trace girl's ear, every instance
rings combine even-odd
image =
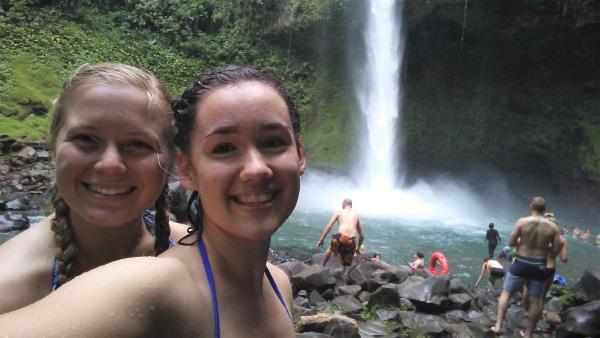
[[[296,140],[297,155],[298,155],[299,160],[299,164],[300,176],[302,176],[305,170],[306,166],[306,161],[303,144],[302,140],[299,136]]]
[[[187,190],[192,191],[197,190],[195,182],[194,173],[191,164],[187,155],[179,151],[176,153],[176,158],[178,166],[178,178],[182,186]]]

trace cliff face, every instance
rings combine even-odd
[[[569,196],[574,199],[599,201],[600,197],[600,45],[600,1],[463,1],[406,1],[403,15],[407,33],[404,77],[405,99],[403,129],[398,132],[405,140],[404,156],[409,177],[413,179],[444,172],[463,177],[477,171],[479,179],[485,181],[488,172],[499,172],[518,193],[530,194],[535,192]]]

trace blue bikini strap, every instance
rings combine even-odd
[[[265,272],[268,279],[276,295],[283,306],[289,318],[293,321],[291,314],[290,314],[285,302],[276,284],[268,268],[265,268]]]
[[[57,258],[55,257],[54,257],[52,269],[52,291],[54,291],[59,287],[58,276]]]
[[[212,275],[212,270],[205,247],[201,238],[197,242],[203,263],[204,269],[210,286],[212,302],[213,306],[213,310],[215,337],[220,338],[220,323],[218,311],[218,307],[213,274]]]

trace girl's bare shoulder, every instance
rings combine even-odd
[[[184,224],[172,221],[170,221],[171,235],[170,235],[173,240],[178,241],[183,237],[188,234],[187,228],[188,230],[189,226],[189,225]]]

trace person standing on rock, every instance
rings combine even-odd
[[[531,336],[542,310],[539,299],[543,293],[544,283],[547,277],[546,268],[546,259],[550,251],[559,252],[562,248],[558,226],[553,222],[544,217],[545,202],[542,197],[534,197],[530,203],[531,216],[522,218],[517,221],[509,237],[508,244],[512,246],[517,246],[517,255],[505,279],[503,290],[498,302],[497,321],[491,329],[494,333],[499,333],[506,310],[511,296],[526,283],[528,289],[530,307],[528,312],[529,318],[527,329],[522,335],[527,338]]]
[[[139,256],[154,256],[164,251],[187,233],[186,226],[169,221],[167,214],[167,184],[169,168],[175,157],[173,142],[174,132],[170,98],[165,88],[154,75],[140,69],[122,64],[106,63],[82,67],[65,83],[55,105],[50,131],[50,144],[53,154],[56,175],[52,202],[54,207],[53,214],[0,246],[0,313],[15,310],[41,299],[82,273],[118,259]],[[154,206],[155,214],[146,211]]]
[[[494,229],[494,225],[495,224],[491,223],[489,225],[489,229],[487,230],[485,239],[488,241],[488,249],[489,257],[491,260],[494,256],[494,252],[497,246],[499,241],[501,241],[498,231]]]
[[[364,240],[364,231],[363,224],[357,212],[352,209],[352,202],[348,197],[342,201],[342,209],[335,211],[330,219],[317,243],[317,250],[323,245],[324,239],[331,230],[337,221],[339,225],[339,230],[333,235],[331,243],[325,254],[322,266],[325,266],[332,254],[339,257],[342,266],[345,271],[345,266],[351,266],[354,255],[358,252]],[[357,244],[356,240],[357,233],[359,237]]]

